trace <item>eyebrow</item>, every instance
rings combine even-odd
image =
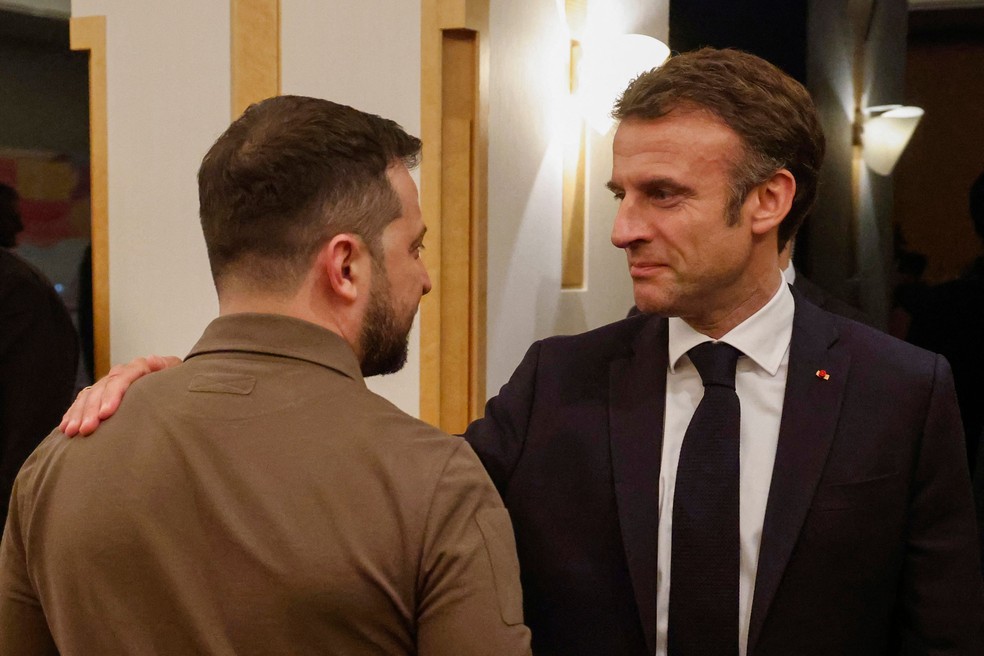
[[[667,192],[673,195],[679,195],[688,196],[693,195],[694,191],[691,187],[684,185],[669,178],[661,177],[651,178],[636,185],[646,193],[652,193],[658,191]],[[606,182],[606,187],[613,193],[623,192],[625,190],[613,181]]]
[[[694,191],[692,188],[670,179],[666,178],[654,178],[656,179],[646,180],[638,186],[648,193],[659,191],[667,192],[673,195],[681,195],[685,196],[692,195]]]

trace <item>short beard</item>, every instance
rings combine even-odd
[[[408,355],[408,342],[412,319],[408,325],[401,325],[392,302],[390,287],[383,267],[374,265],[374,283],[371,289],[360,337],[360,343],[363,357],[360,369],[364,377],[396,373],[405,365]]]

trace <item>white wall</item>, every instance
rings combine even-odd
[[[361,0],[357,2],[326,2],[322,0],[281,0],[282,58],[282,89],[284,93],[320,97],[345,104],[395,120],[413,135],[420,135],[420,4],[405,0]],[[410,338],[411,347],[407,365],[398,374],[367,379],[370,388],[386,397],[410,414],[419,415],[419,314]]]
[[[561,0],[514,0],[491,3],[490,27],[491,51],[490,89],[488,316],[487,393],[491,396],[504,384],[532,341],[554,334],[580,332],[622,318],[634,303],[623,253],[612,246],[609,237],[616,206],[605,186],[611,174],[611,133],[601,136],[589,131],[586,227],[586,289],[561,292],[561,224],[563,145],[571,107],[568,90],[568,60],[569,38]],[[669,0],[596,0],[589,4],[589,25],[606,34],[641,33],[667,40]]]
[[[175,0],[165,3],[133,2],[129,0],[73,0],[73,16],[106,15],[107,27],[107,89],[111,359],[115,364],[147,353],[186,354],[218,309],[198,221],[196,172],[203,154],[229,122],[229,2],[222,0]]]

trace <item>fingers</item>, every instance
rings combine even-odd
[[[76,399],[71,406],[65,413],[58,427],[60,431],[70,437],[76,435],[82,419],[82,409],[87,398],[92,388],[89,386],[81,390]]]
[[[59,428],[66,436],[71,437],[79,434],[88,435],[92,433],[98,425],[98,418],[93,423],[93,418],[98,417],[98,408],[101,403],[102,388],[105,384],[105,378],[94,385],[83,389],[63,417]]]
[[[77,432],[84,436],[89,435],[94,432],[99,423],[98,414],[98,409],[102,403],[103,392],[107,378],[98,382],[93,386],[89,388],[83,399],[81,399],[81,412],[79,414]],[[78,399],[75,405],[79,405],[80,401]]]
[[[182,359],[175,356],[165,356],[151,355],[142,359],[146,361],[146,365],[148,369],[147,373],[158,371],[178,365],[182,363]],[[141,376],[135,376],[133,380],[140,377]]]
[[[145,375],[180,364],[181,360],[173,356],[159,356],[154,355],[135,359],[127,364],[114,366],[107,375],[92,386],[82,390],[73,404],[65,414],[58,428],[69,437],[77,435],[89,435],[96,430],[101,421],[106,420],[116,412],[126,391],[133,382]]]

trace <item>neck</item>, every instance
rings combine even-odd
[[[353,340],[360,334],[352,322],[345,321],[325,303],[321,302],[302,292],[291,295],[285,295],[270,293],[260,293],[253,291],[247,293],[225,290],[219,294],[219,316],[246,313],[254,313],[280,315],[303,320],[322,327],[339,335],[358,353],[357,342]]]
[[[722,305],[718,311],[691,317],[680,316],[683,320],[695,330],[714,339],[719,339],[757,312],[769,302],[783,283],[782,273],[773,267],[771,275],[761,277],[756,283],[737,293],[733,290],[728,291],[731,298],[727,305]]]

